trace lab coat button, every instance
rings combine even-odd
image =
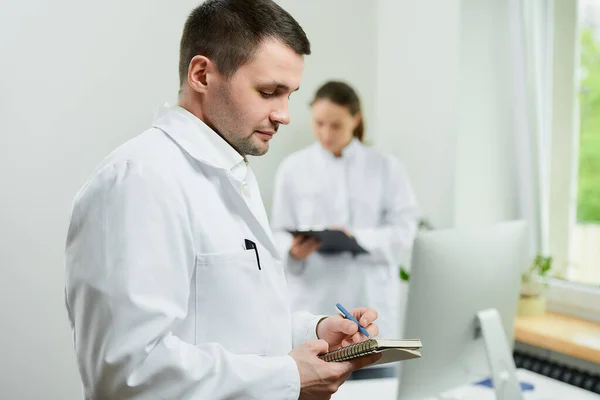
[[[241,187],[242,194],[246,197],[249,198],[250,196],[248,184],[244,183],[243,183]]]

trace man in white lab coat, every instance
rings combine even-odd
[[[291,313],[281,258],[274,243],[255,178],[244,155],[263,155],[280,125],[289,123],[288,98],[299,86],[304,66],[303,56],[310,53],[310,45],[301,27],[291,16],[270,0],[208,0],[191,13],[185,25],[181,42],[179,71],[181,83],[179,106],[160,110],[151,128],[115,150],[100,164],[75,198],[66,245],[66,304],[74,335],[75,348],[86,399],[328,399],[352,371],[376,361],[377,355],[340,363],[324,363],[316,355],[361,339],[357,325],[339,316],[323,317],[303,312]],[[362,308],[352,312],[373,336],[378,333],[375,310]]]

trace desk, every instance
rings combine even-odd
[[[520,381],[530,383],[535,386],[535,390],[524,392],[524,400],[600,400],[600,395],[545,377],[527,370],[517,369],[517,375]],[[383,379],[347,381],[331,399],[335,400],[364,400],[368,399],[387,400],[397,400],[397,378],[387,378]],[[446,392],[439,396],[425,400],[495,400],[494,390],[484,387],[467,385]]]
[[[600,364],[600,323],[585,320],[570,316],[548,312],[543,315],[527,317],[517,317],[515,327],[515,340],[562,354]]]

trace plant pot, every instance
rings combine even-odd
[[[536,316],[543,315],[546,310],[546,298],[541,295],[536,296],[520,296],[518,304],[518,316]]]

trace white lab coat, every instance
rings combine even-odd
[[[198,119],[182,108],[163,108],[154,120],[153,127],[117,149],[103,161],[75,198],[66,245],[66,303],[73,332],[77,360],[87,399],[297,399],[299,395],[299,376],[296,363],[288,354],[292,347],[316,337],[315,327],[319,318],[305,312],[291,314],[284,272],[267,220],[255,177],[243,158],[219,136]],[[260,266],[254,249],[246,250],[246,238],[256,243]]]
[[[276,178],[271,224],[286,262],[293,309],[304,309],[318,313],[335,313],[335,304],[339,302],[347,308],[373,306],[379,314],[380,337],[395,338],[401,334],[399,264],[407,261],[417,229],[419,213],[415,196],[405,170],[399,161],[353,139],[338,159],[316,143],[287,157],[279,167]],[[344,225],[371,254],[354,257],[350,254],[326,255],[315,252],[304,261],[295,260],[289,254],[292,237],[285,230],[315,225],[328,227]]]

